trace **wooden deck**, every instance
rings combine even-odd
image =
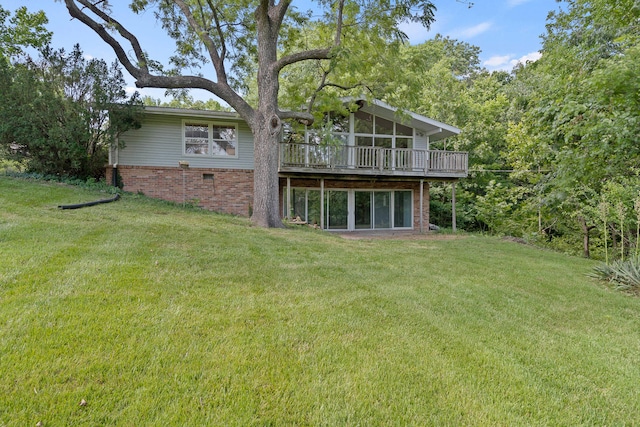
[[[308,174],[365,175],[380,176],[403,177],[448,178],[463,178],[468,176],[468,153],[436,150],[423,150],[377,147],[320,145],[296,143],[281,143],[280,148],[280,172]]]

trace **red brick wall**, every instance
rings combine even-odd
[[[249,216],[250,207],[253,201],[253,171],[236,169],[216,169],[165,167],[119,166],[118,171],[121,177],[123,185],[123,190],[130,192],[139,192],[151,197],[158,198],[179,203],[191,203],[213,211],[244,216]],[[112,168],[107,167],[107,182],[111,182]]]

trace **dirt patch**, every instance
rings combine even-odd
[[[518,237],[510,236],[505,236],[501,238],[503,239],[501,240],[512,242],[521,244],[526,245],[528,245],[528,242],[524,239]]]

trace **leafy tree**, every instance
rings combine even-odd
[[[507,141],[507,159],[520,177],[527,170],[539,170],[525,184],[531,189],[540,206],[542,217],[553,218],[553,222],[568,230],[575,229],[582,237],[584,255],[589,256],[590,235],[600,220],[598,205],[609,183],[630,176],[640,154],[638,141],[640,112],[638,93],[638,54],[640,6],[634,0],[574,0],[566,2],[566,8],[551,13],[543,41],[542,59],[517,69],[509,87],[511,103],[510,115],[513,119],[509,127]]]
[[[139,125],[140,104],[137,93],[128,99],[124,90],[124,81],[121,71],[115,63],[110,67],[103,61],[94,59],[87,61],[78,45],[68,54],[63,50],[44,49],[41,58],[34,60],[29,59],[12,67],[5,63],[0,70],[0,134],[0,145],[11,158],[27,161],[29,170],[45,174],[52,174],[88,178],[102,175],[109,145],[115,143],[119,134],[128,129]]]
[[[30,13],[25,6],[18,8],[15,12],[14,16],[10,18],[10,12],[4,9],[0,5],[0,60],[8,61],[10,59],[24,54],[24,47],[40,48],[48,45],[51,38],[51,33],[44,28],[48,21],[43,11],[34,13]]]
[[[131,0],[130,7],[135,14],[153,10],[162,26],[176,42],[176,53],[169,64],[160,64],[146,54],[137,37],[114,18],[108,1],[64,0],[69,13],[92,29],[113,48],[119,60],[135,79],[138,87],[153,87],[178,89],[199,88],[211,92],[226,102],[247,122],[253,133],[255,143],[253,220],[258,226],[281,227],[278,202],[278,144],[283,120],[293,119],[311,123],[314,118],[310,111],[284,110],[280,108],[279,95],[280,74],[306,61],[323,60],[325,81],[317,84],[320,93],[326,88],[326,80],[349,53],[349,49],[371,40],[390,41],[403,36],[397,29],[400,22],[409,20],[428,26],[433,20],[435,7],[430,1],[420,0],[368,1],[339,0],[335,2],[318,1],[313,4],[317,10],[312,13],[302,13],[292,6],[292,0],[264,0],[220,2],[206,0]],[[251,104],[246,96],[246,76],[256,74],[255,104]],[[209,66],[207,73],[212,77],[185,74],[185,69]],[[307,29],[315,25],[322,29],[313,39],[307,39]]]

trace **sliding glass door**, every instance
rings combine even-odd
[[[323,225],[325,229],[336,230],[396,229],[403,228],[413,228],[413,203],[412,192],[407,190],[328,190],[324,192],[324,218]],[[292,195],[293,215],[311,224],[320,224],[321,212],[321,195],[319,190],[315,189],[293,188]]]
[[[412,227],[412,195],[411,191],[361,191],[355,190],[355,207],[354,211],[355,215],[355,229],[377,229],[408,228]]]

